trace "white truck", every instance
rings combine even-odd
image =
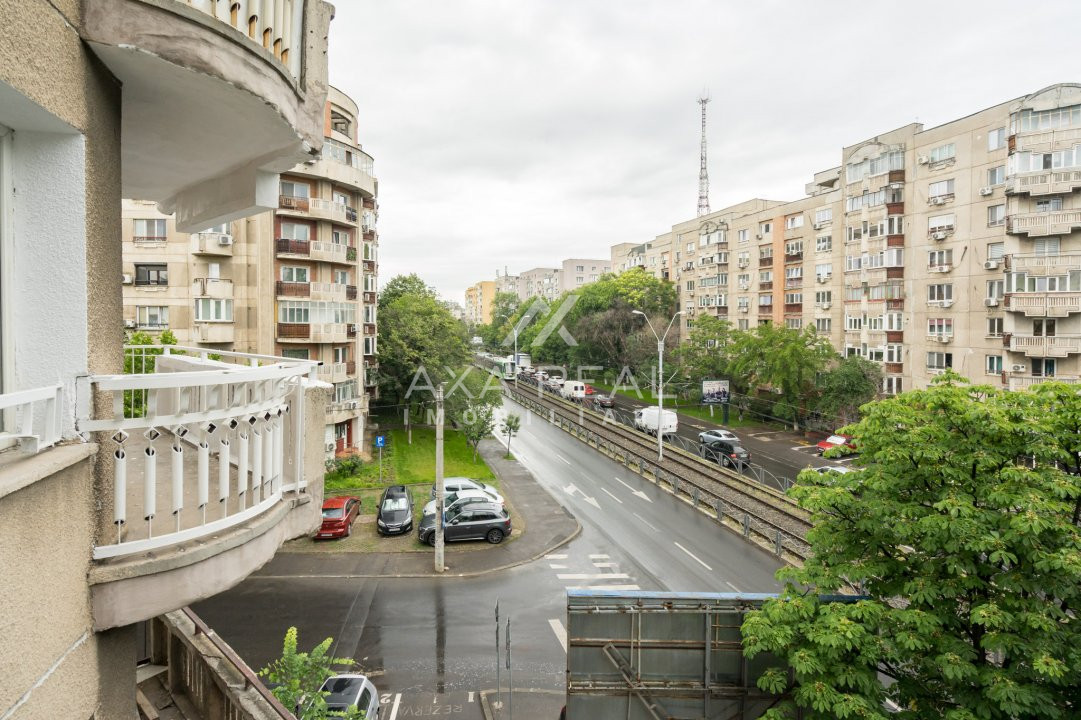
[[[568,399],[582,399],[586,396],[585,383],[580,381],[568,380],[563,383],[561,390],[562,397]]]
[[[668,410],[662,410],[652,406],[636,410],[634,414],[634,425],[636,429],[654,435],[659,432],[663,435],[675,435],[678,428],[678,417],[676,412]]]

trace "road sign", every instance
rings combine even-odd
[[[729,380],[702,380],[701,402],[704,404],[723,404],[729,401]]]
[[[375,435],[375,447],[380,448],[385,447],[386,443],[386,435]]]

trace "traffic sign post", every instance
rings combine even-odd
[[[382,471],[383,449],[386,443],[386,435],[375,435],[375,445],[378,450],[379,464],[379,481],[382,485]]]

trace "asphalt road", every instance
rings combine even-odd
[[[301,649],[306,650],[328,636],[335,639],[333,655],[354,658],[382,692],[381,720],[440,715],[481,719],[480,695],[496,688],[495,603],[500,603],[504,639],[506,618],[511,618],[514,687],[543,691],[515,697],[520,717],[556,718],[562,705],[565,673],[565,591],[572,587],[620,589],[759,592],[780,589],[772,575],[781,563],[677,499],[509,401],[510,411],[523,413],[522,428],[511,449],[537,480],[576,516],[584,527],[578,538],[546,558],[499,573],[471,578],[434,578],[282,577],[256,574],[233,589],[193,607],[254,668],[259,669],[280,655],[282,638],[290,625],[298,627]],[[507,670],[501,667],[500,687],[508,687]],[[312,554],[313,575],[320,556]]]

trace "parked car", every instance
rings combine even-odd
[[[845,466],[822,466],[809,468],[812,470],[820,474],[825,475],[831,473],[845,474],[855,472],[855,469]]]
[[[596,394],[596,388],[589,384],[585,384],[585,396],[592,396]]]
[[[333,538],[348,537],[351,533],[351,528],[359,512],[361,505],[360,500],[353,496],[339,496],[326,498],[322,506],[322,524],[315,538]]]
[[[379,707],[379,694],[374,684],[363,675],[357,674],[342,674],[329,677],[323,684],[320,691],[329,694],[325,696],[328,711],[343,712],[354,706],[365,713],[364,718],[377,718]]]
[[[506,510],[493,503],[486,504],[471,504],[445,514],[444,541],[459,541],[484,539],[493,544],[498,544],[511,533],[511,518]],[[424,516],[418,527],[418,536],[421,542],[434,546],[435,542],[437,516],[433,514]]]
[[[835,434],[830,436],[826,439],[817,443],[817,447],[820,454],[835,447],[844,446],[852,450],[856,450],[856,444],[851,436],[839,434]]]
[[[716,440],[725,440],[739,444],[739,439],[733,432],[724,429],[716,428],[699,433],[698,438],[700,443],[707,443]]]
[[[737,461],[747,465],[751,465],[751,454],[743,447],[732,441],[726,440],[715,440],[701,445],[701,453],[703,457],[713,460],[726,467],[737,467]]]
[[[412,529],[414,505],[410,490],[403,485],[395,485],[387,488],[381,495],[377,519],[377,530],[379,534],[396,534],[408,532]]]
[[[586,385],[580,381],[568,380],[562,384],[560,393],[564,399],[569,399],[580,400],[586,396]]]
[[[475,490],[483,490],[499,496],[497,489],[493,486],[479,481],[463,477],[448,477],[444,479],[444,493],[446,494],[459,492],[466,489]],[[436,498],[436,488],[434,483],[430,495],[431,500]],[[503,502],[500,496],[498,501]]]
[[[444,512],[448,512],[456,508],[467,504],[492,503],[504,508],[504,499],[496,493],[483,490],[474,490],[466,489],[453,493],[446,493],[444,500]],[[434,498],[423,506],[422,515],[434,514],[436,502]]]
[[[651,406],[634,411],[634,425],[636,429],[654,435],[659,432],[664,436],[676,434],[678,427],[678,415],[672,410],[663,410]]]
[[[592,396],[592,400],[595,406],[603,408],[610,408],[614,407],[614,400],[611,394],[598,393]]]

